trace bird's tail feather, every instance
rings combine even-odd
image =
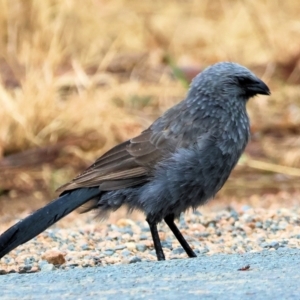
[[[16,247],[28,241],[36,236],[68,214],[89,200],[101,194],[99,188],[82,188],[68,192],[59,197],[48,204],[14,225],[4,232],[0,237],[0,258],[1,258]]]

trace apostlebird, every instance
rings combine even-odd
[[[14,225],[0,236],[0,258],[19,245],[28,241],[71,212],[86,203],[87,207],[86,211],[96,209],[102,217],[122,206],[127,206],[130,211],[138,210],[143,212],[149,225],[158,260],[164,260],[165,258],[157,230],[157,224],[164,220],[183,247],[189,257],[196,257],[195,253],[186,241],[173,221],[190,208],[195,209],[214,196],[223,186],[244,150],[250,136],[249,121],[246,110],[247,101],[256,94],[269,95],[270,91],[267,85],[246,68],[238,64],[230,62],[221,62],[207,68],[195,77],[185,99],[168,110],[147,129],[137,136],[114,147],[99,158],[86,170],[70,182],[58,189],[61,196]]]

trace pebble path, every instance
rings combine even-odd
[[[135,221],[125,218],[120,219],[113,224],[102,224],[87,214],[83,215],[68,216],[64,221],[53,226],[30,241],[20,246],[5,256],[0,261],[0,274],[15,273],[31,273],[41,271],[50,271],[58,269],[87,268],[86,267],[136,263],[142,261],[156,261],[156,256],[148,225],[145,221]],[[288,208],[255,208],[245,205],[237,210],[231,208],[214,211],[195,211],[182,216],[177,222],[178,226],[190,245],[199,256],[219,253],[228,254],[235,253],[258,252],[263,250],[274,251],[283,248],[300,248],[300,207]],[[186,254],[166,225],[162,222],[159,226],[159,233],[166,259],[186,258]],[[1,226],[0,231],[6,229]]]

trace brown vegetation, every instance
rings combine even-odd
[[[268,83],[272,91],[272,97],[258,97],[248,104],[252,122],[253,140],[234,175],[227,185],[227,191],[243,190],[250,186],[251,193],[260,191],[277,191],[281,189],[297,189],[300,163],[300,87],[300,48],[299,44],[300,28],[300,4],[297,0],[277,1],[235,1],[229,0],[207,1],[192,0],[188,1],[88,0],[21,0],[11,1],[5,0],[0,3],[0,195],[4,204],[4,199],[27,196],[38,200],[51,198],[55,189],[88,165],[93,159],[118,142],[131,137],[150,124],[157,116],[184,97],[188,81],[204,67],[217,61],[232,60],[248,66]]]

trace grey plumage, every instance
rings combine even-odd
[[[138,136],[113,148],[101,157],[83,173],[66,185],[62,186],[59,190],[64,195],[78,189],[99,188],[99,194],[92,199],[84,199],[83,204],[89,200],[87,211],[91,209],[97,209],[102,216],[125,205],[131,210],[137,209],[144,212],[150,227],[158,259],[165,259],[162,250],[157,233],[156,224],[164,219],[178,239],[190,257],[196,256],[182,236],[174,223],[174,219],[189,208],[195,208],[203,204],[217,193],[224,184],[245,148],[249,138],[249,121],[246,111],[246,104],[248,99],[258,94],[270,95],[268,87],[249,70],[235,63],[223,62],[214,65],[206,69],[195,78],[192,83],[186,99],[168,110],[147,129]],[[0,254],[1,250],[1,235],[0,240]]]
[[[241,83],[241,80],[258,81],[257,77],[244,67],[233,63],[219,63],[207,69],[195,78],[186,99],[170,109],[139,136],[125,143],[123,147],[117,146],[117,156],[108,162],[102,157],[91,168],[63,188],[70,189],[87,186],[87,182],[91,181],[92,185],[99,185],[101,190],[107,190],[94,203],[90,208],[97,208],[103,213],[118,209],[122,204],[126,204],[130,209],[139,209],[156,222],[160,222],[167,214],[174,213],[177,218],[180,213],[191,207],[196,208],[214,195],[222,187],[239,158],[249,140],[249,121],[246,111],[246,103],[249,98],[249,93]],[[126,163],[124,171],[118,177],[115,171],[115,164],[121,171],[120,164]]]

